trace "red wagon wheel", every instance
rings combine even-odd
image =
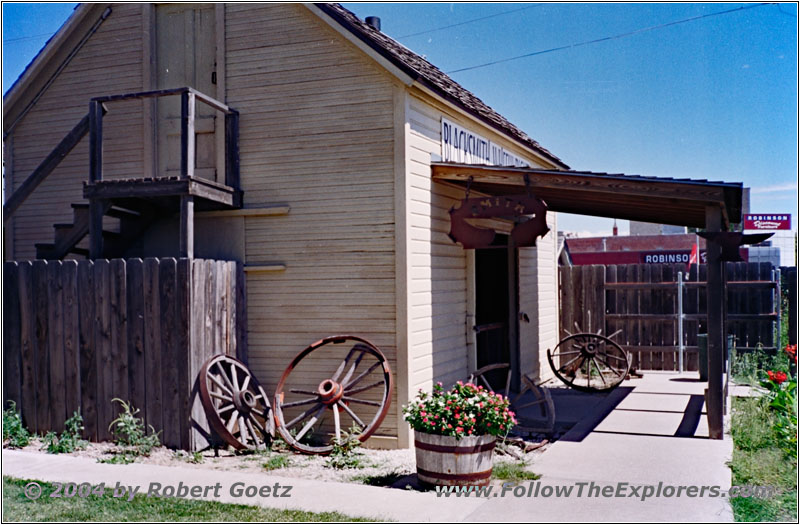
[[[516,434],[551,433],[555,425],[555,407],[549,390],[538,385],[526,375],[522,375],[522,387],[518,393],[511,392],[511,386],[512,371],[508,363],[499,363],[485,366],[472,373],[468,380],[509,398],[511,410],[515,412],[518,422],[512,429],[512,433]],[[505,378],[501,377],[505,371]]]
[[[269,399],[256,379],[242,362],[227,355],[216,355],[204,363],[199,374],[199,387],[201,401],[211,428],[223,441],[238,450],[263,448],[274,433],[274,426]]]
[[[380,350],[365,339],[350,335],[341,335],[326,338],[314,343],[298,354],[284,372],[277,386],[274,401],[274,410],[276,427],[282,438],[294,448],[302,452],[314,454],[324,454],[333,451],[332,439],[340,439],[342,433],[354,427],[360,441],[364,442],[379,426],[388,412],[393,383],[389,364]]]
[[[568,386],[577,390],[587,392],[602,392],[612,390],[622,382],[628,374],[630,367],[630,363],[627,355],[619,345],[607,337],[598,334],[588,333],[576,333],[562,339],[552,351],[548,349],[547,355],[551,367],[557,377]]]

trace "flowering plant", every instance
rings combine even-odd
[[[787,344],[784,350],[790,360],[790,364],[792,362],[797,363],[797,345],[795,344]]]
[[[787,376],[786,372],[780,371],[776,371],[768,370],[767,373],[769,381],[771,381],[779,385],[787,380]]]
[[[444,390],[441,382],[436,384],[430,394],[420,390],[416,398],[403,408],[404,418],[414,430],[436,435],[453,436],[459,439],[466,436],[492,435],[496,436],[505,435],[517,423],[514,412],[509,409],[510,401],[506,397],[476,385],[459,381],[451,390]]]

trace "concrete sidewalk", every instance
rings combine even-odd
[[[574,486],[570,497],[510,497],[499,497],[499,487],[489,498],[438,497],[434,494],[350,484],[306,480],[270,475],[136,464],[126,465],[100,464],[91,459],[6,450],[2,452],[2,475],[48,481],[101,483],[140,486],[139,493],[146,492],[152,481],[167,485],[220,485],[219,494],[206,498],[223,502],[251,504],[274,508],[306,510],[314,512],[337,511],[350,516],[402,521],[439,522],[483,521],[590,522],[619,521],[734,521],[727,499],[722,497],[678,497],[624,498],[578,497],[574,483],[609,485],[624,483],[632,485],[718,486],[727,491],[730,485],[730,471],[726,465],[733,447],[729,439],[718,441],[708,440],[704,414],[696,396],[701,395],[705,384],[690,380],[691,375],[648,373],[645,378],[628,382],[611,394],[593,412],[596,417],[582,420],[538,458],[530,468],[543,476],[538,487]],[[289,498],[233,497],[229,491],[235,483],[256,486],[292,485]]]

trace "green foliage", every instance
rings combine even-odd
[[[524,461],[509,462],[507,461],[499,461],[494,463],[492,473],[492,478],[501,480],[514,481],[535,480],[541,477],[537,474],[526,469],[528,463]]]
[[[797,454],[797,377],[787,380],[787,375],[782,372],[769,371],[769,379],[762,382],[762,386],[767,389],[768,406],[773,415],[773,422],[772,427],[779,446],[789,456]]]
[[[65,421],[65,429],[60,436],[53,432],[48,432],[43,439],[43,449],[52,454],[69,453],[86,448],[88,441],[81,439],[81,434],[84,428],[82,416],[76,410],[71,417]]]
[[[120,463],[125,464],[134,462],[136,457],[149,456],[153,448],[160,446],[159,433],[151,425],[149,435],[146,431],[142,418],[138,417],[139,409],[135,408],[130,402],[126,402],[118,398],[114,398],[111,402],[120,402],[121,410],[117,418],[110,423],[109,429],[114,436],[118,449],[112,457],[99,460],[104,463]]]
[[[362,468],[366,466],[364,462],[364,454],[360,451],[361,443],[359,439],[360,430],[356,427],[352,427],[349,432],[342,431],[340,439],[333,439],[333,449],[331,453],[326,459],[326,466],[336,469],[345,469]]]
[[[3,439],[4,445],[10,448],[23,448],[30,443],[31,434],[23,425],[20,413],[17,410],[15,401],[9,401],[9,407],[3,411],[2,420]]]
[[[470,383],[459,382],[449,391],[444,390],[441,383],[437,383],[430,394],[420,390],[416,398],[403,408],[404,418],[414,430],[436,435],[453,436],[459,439],[468,436],[493,435],[497,436],[506,435],[516,422],[515,415],[509,408],[510,401],[506,397]]]
[[[777,497],[765,499],[753,498],[733,498],[731,501],[736,521],[797,521],[797,460],[796,451],[789,456],[784,449],[782,437],[776,433],[775,425],[777,420],[775,411],[770,408],[770,399],[765,396],[754,398],[735,398],[733,405],[731,433],[734,445],[731,467],[733,485],[754,485],[779,487],[783,492]]]
[[[314,513],[294,510],[280,510],[255,506],[176,498],[154,498],[139,494],[130,501],[125,498],[113,498],[108,487],[103,496],[92,494],[87,497],[59,498],[42,497],[34,501],[24,497],[23,489],[30,480],[20,480],[3,477],[3,500],[2,505],[4,522],[168,522],[278,522],[338,522],[371,521],[364,518],[355,518],[335,512]],[[52,484],[40,482],[44,494],[50,494],[55,490]]]
[[[201,452],[197,451],[189,452],[181,450],[176,450],[174,453],[174,457],[179,460],[194,464],[200,464],[204,462],[204,458]]]
[[[263,465],[266,470],[275,470],[288,467],[292,464],[289,455],[279,454],[271,455]]]

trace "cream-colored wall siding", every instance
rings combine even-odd
[[[114,4],[110,15],[44,93],[38,101],[13,130],[13,171],[10,184],[15,190],[87,112],[90,98],[97,96],[142,91],[143,22],[142,11],[145,4]],[[35,243],[52,243],[54,239],[53,223],[72,223],[71,203],[83,202],[82,183],[89,179],[88,134],[16,212],[13,219],[14,258],[21,260],[35,258]],[[143,120],[140,101],[109,104],[109,112],[104,120],[104,177],[112,178],[141,176],[143,164]]]
[[[379,346],[396,370],[394,194],[394,121],[392,85],[387,74],[300,4],[229,4],[225,6],[227,103],[240,111],[240,151],[242,183],[246,207],[283,203],[292,208],[286,217],[244,217],[246,264],[281,262],[287,270],[273,273],[247,273],[249,364],[268,391],[273,391],[284,369],[298,352],[319,338],[338,333],[358,333]],[[397,430],[397,412],[392,409],[377,434],[395,437]]]
[[[520,312],[525,312],[531,322],[519,321],[520,340],[521,371],[540,381],[553,375],[548,363],[546,352],[548,348],[553,349],[558,341],[559,306],[558,302],[557,243],[557,228],[555,212],[547,214],[547,221],[550,231],[545,237],[538,239],[536,247],[519,248],[519,296]]]
[[[477,122],[469,120],[418,92],[409,93],[407,115],[409,124],[407,175],[410,179],[408,196],[409,274],[408,289],[410,390],[429,388],[432,382],[440,381],[447,385],[465,377],[470,373],[471,333],[474,316],[471,305],[468,272],[475,270],[468,264],[467,252],[449,238],[449,209],[464,197],[464,190],[431,181],[430,154],[441,155],[441,116],[479,133],[525,159],[535,166],[547,167],[513,143]],[[554,233],[550,233],[541,243],[539,249],[520,249],[519,269],[520,309],[529,315],[532,324],[520,327],[523,371],[532,371],[536,362],[545,357],[542,343],[551,341],[549,334],[557,329],[557,313],[547,301],[555,297],[550,288],[555,278]]]

